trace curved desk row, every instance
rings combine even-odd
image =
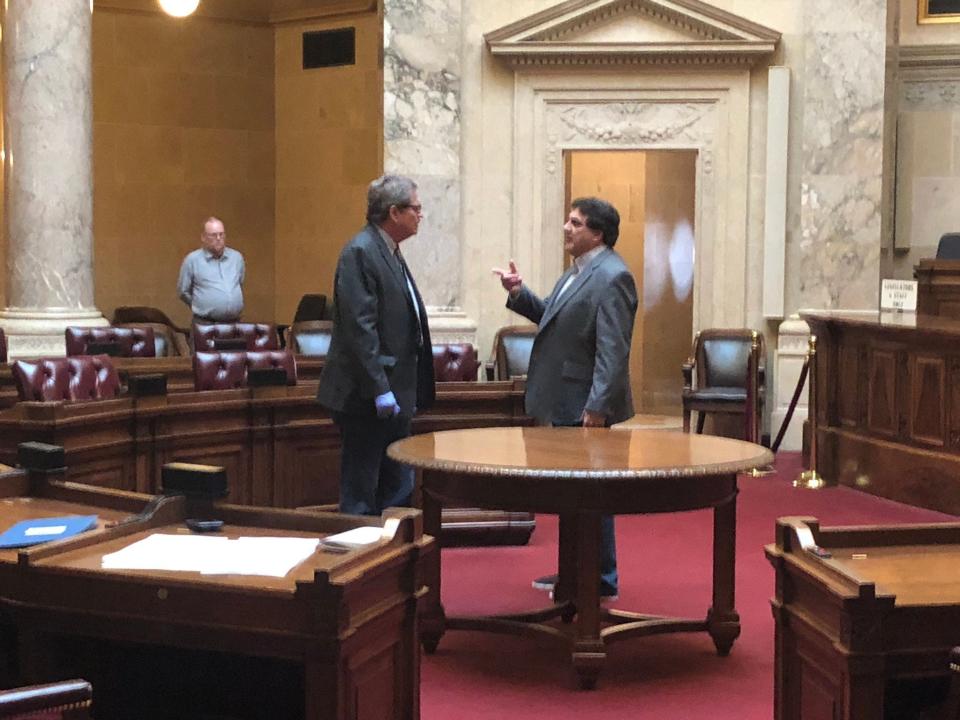
[[[73,479],[90,485],[155,494],[159,488],[161,466],[168,462],[179,461],[225,466],[230,480],[230,501],[239,504],[290,508],[337,503],[338,497],[340,450],[339,434],[329,415],[315,400],[316,381],[289,387],[271,387],[203,392],[182,392],[161,396],[89,402],[20,403],[0,413],[0,463],[14,463],[19,442],[36,441],[63,446]],[[523,382],[441,383],[434,408],[415,419],[414,432],[462,428],[530,424],[523,410]],[[444,543],[513,544],[526,542],[535,524],[527,513],[509,513],[452,508],[445,516]]]

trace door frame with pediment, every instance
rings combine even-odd
[[[547,288],[563,269],[562,247],[549,239],[560,237],[565,213],[563,152],[577,150],[696,150],[694,328],[747,325],[747,256],[750,126],[750,67],[775,50],[780,34],[697,0],[569,0],[485,35],[489,53],[509,63],[514,71],[512,201],[512,254],[531,270],[530,278],[538,287]],[[629,29],[619,34],[616,23],[629,15]],[[638,34],[637,18],[650,27]],[[658,28],[663,31],[663,41],[657,41]],[[644,37],[634,42],[629,33]]]
[[[749,74],[745,72],[698,77],[683,73],[676,79],[658,72],[630,75],[599,75],[517,74],[514,123],[515,162],[513,171],[515,256],[527,260],[539,287],[547,287],[563,270],[562,246],[543,239],[560,237],[566,210],[564,202],[563,152],[574,150],[695,150],[698,155],[696,172],[694,328],[746,324],[746,267],[749,122]]]

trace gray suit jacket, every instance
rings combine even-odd
[[[554,299],[572,271],[568,269],[559,279],[550,295],[543,301],[525,286],[515,298],[508,297],[507,307],[539,325],[531,353],[526,390],[526,412],[546,424],[573,424],[579,421],[585,409],[604,414],[609,423],[620,422],[634,415],[629,376],[629,356],[634,320],[638,305],[634,279],[621,257],[611,249],[604,249],[575,280],[558,299]]]
[[[432,404],[434,397],[434,381],[431,343],[423,301],[410,277],[419,306],[419,319],[408,289],[402,268],[389,251],[375,226],[368,224],[341,251],[335,276],[333,332],[317,395],[319,402],[334,411],[375,416],[374,398],[389,391],[393,392],[404,414],[412,416],[415,409],[425,409]]]

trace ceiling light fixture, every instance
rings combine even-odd
[[[161,9],[169,15],[175,17],[186,17],[193,13],[197,8],[199,4],[199,0],[158,0]]]

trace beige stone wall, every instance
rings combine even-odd
[[[900,45],[935,45],[960,43],[960,23],[932,23],[918,24],[918,0],[899,0],[900,6]]]
[[[302,293],[321,292],[331,296],[337,256],[344,243],[363,226],[366,207],[366,185],[381,173],[383,164],[382,94],[382,70],[380,66],[381,26],[377,13],[372,12],[321,22],[284,24],[276,28],[276,295],[275,314],[280,321],[290,321]],[[301,70],[301,34],[305,31],[355,26],[356,30],[356,65],[308,70]]]
[[[176,296],[176,280],[182,256],[197,247],[203,219],[214,213],[225,221],[229,245],[244,253],[247,265],[245,318],[271,321],[274,316],[274,165],[273,30],[270,26],[199,17],[179,21],[157,14],[123,12],[98,8],[94,14],[93,32],[94,94],[94,209],[96,306],[108,317],[119,303],[159,306],[180,322],[189,318],[189,311]]]

